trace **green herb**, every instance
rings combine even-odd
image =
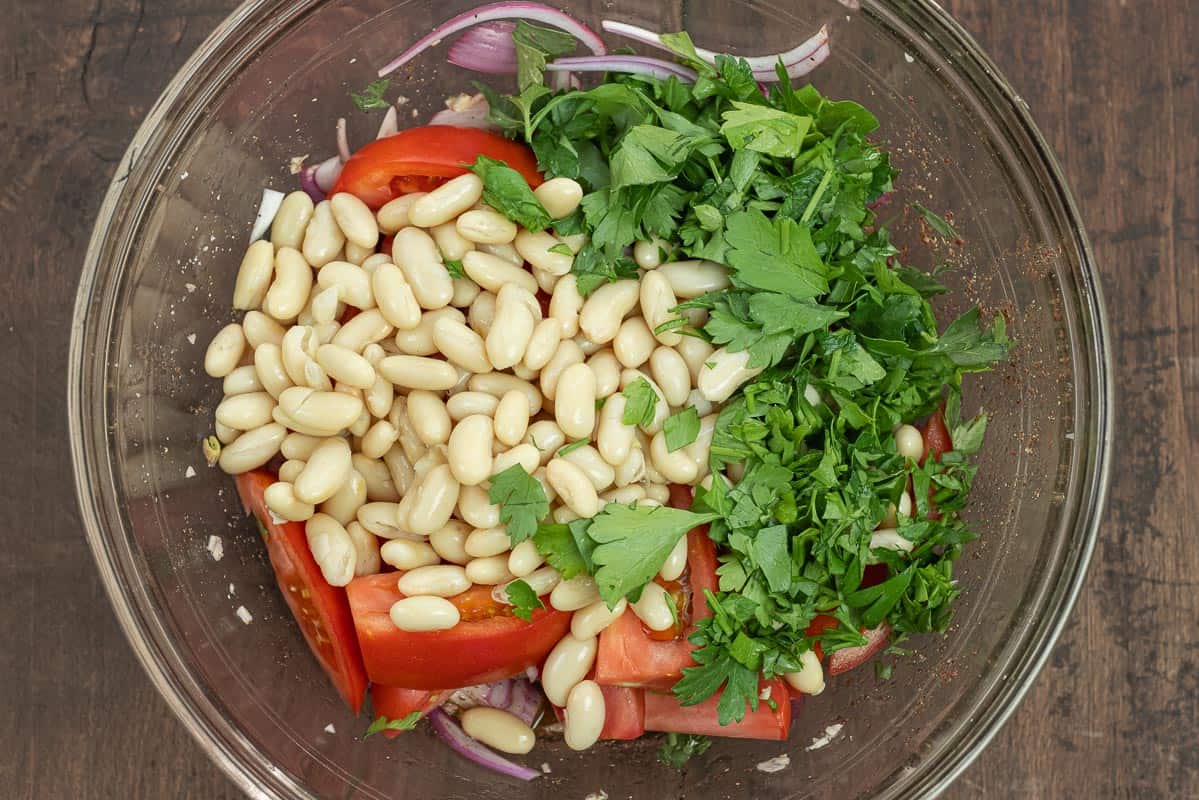
[[[598,545],[591,554],[591,559],[597,566],[594,574],[601,596],[611,609],[624,597],[637,601],[643,587],[655,576],[678,541],[688,530],[715,518],[715,514],[702,514],[668,507],[628,506],[609,504],[591,520],[587,530],[588,537]]]
[[[500,521],[506,524],[509,537],[514,545],[531,537],[537,529],[537,523],[549,513],[549,504],[544,491],[538,481],[531,476],[519,465],[513,465],[492,477],[488,495],[490,502],[500,506]]]
[[[919,212],[931,228],[943,238],[950,241],[959,241],[961,238],[954,228],[944,218],[917,202],[913,202],[912,207]]]
[[[693,443],[697,439],[700,428],[700,422],[697,410],[693,407],[688,407],[666,418],[663,427],[664,438],[668,452],[673,452]]]
[[[447,259],[443,262],[447,271],[452,278],[461,278],[465,277],[463,264],[461,260]]]
[[[390,103],[383,97],[390,84],[390,78],[382,78],[368,84],[360,93],[351,92],[351,98],[357,108],[362,111],[377,109],[385,109],[390,107]]]
[[[694,756],[702,755],[711,745],[711,739],[706,736],[696,734],[674,733],[668,733],[658,753],[659,762],[675,769],[680,769]]]
[[[484,182],[483,202],[530,231],[542,231],[552,221],[548,213],[537,199],[523,176],[503,162],[480,154],[471,168]]]
[[[746,149],[784,158],[795,158],[799,153],[811,122],[809,117],[799,116],[762,105],[733,101],[733,109],[722,113],[724,123],[719,130],[734,149]]]
[[[422,717],[421,711],[413,711],[400,719],[390,720],[384,716],[378,716],[368,727],[364,734],[363,739],[384,731],[406,731],[413,730]]]
[[[622,394],[626,400],[626,405],[622,415],[622,423],[626,425],[633,425],[645,427],[652,423],[656,415],[659,397],[651,384],[644,377],[640,377],[630,383],[622,390]]]
[[[585,437],[585,438],[566,444],[557,451],[557,456],[563,456],[580,448],[586,446],[590,443],[590,437]]]
[[[573,252],[567,244],[563,242],[560,242],[547,248],[547,252],[558,254],[570,257],[574,255]]]
[[[874,662],[874,669],[876,680],[883,682],[891,680],[893,675],[893,666],[883,661],[879,660]]]
[[[546,557],[547,562],[559,572],[564,580],[568,580],[579,575],[592,575],[596,568],[591,556],[596,546],[587,534],[591,519],[580,519],[567,524],[540,524],[534,536],[534,542],[538,552]]]
[[[547,60],[574,52],[577,42],[573,36],[562,31],[533,24],[520,19],[517,23],[512,35],[516,47],[517,65],[517,82],[522,92],[531,86],[540,86],[543,82],[543,74]]]
[[[513,606],[513,614],[524,621],[530,621],[534,610],[545,608],[536,593],[528,583],[521,579],[517,579],[507,584],[505,592],[509,601]]]

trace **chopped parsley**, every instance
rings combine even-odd
[[[658,753],[659,762],[675,769],[681,769],[692,757],[703,754],[711,745],[711,739],[706,736],[696,734],[668,733]]]
[[[471,170],[484,181],[483,202],[529,231],[541,231],[552,222],[549,214],[534,195],[528,183],[520,173],[503,162],[479,154]]]
[[[507,527],[507,532],[514,546],[531,537],[537,529],[537,523],[549,513],[549,502],[539,482],[531,476],[517,463],[491,477],[491,485],[488,492],[489,501],[500,506],[500,519]]]
[[[557,456],[563,456],[580,448],[586,446],[590,443],[590,436],[582,439],[572,442],[561,447],[557,452]]]
[[[465,277],[464,266],[461,260],[445,259],[444,264],[447,271],[452,278],[461,278]]]
[[[700,422],[697,410],[693,407],[688,407],[666,418],[663,427],[663,432],[668,452],[673,452],[691,444],[695,442],[698,436],[700,428]]]
[[[505,591],[508,599],[512,603],[514,615],[525,621],[531,621],[533,611],[544,607],[536,593],[528,583],[521,579],[517,579],[508,583]]]
[[[390,103],[383,97],[390,85],[390,78],[382,78],[368,84],[360,93],[351,92],[351,99],[359,110],[366,111],[377,109],[385,109],[390,107]]]
[[[421,711],[413,711],[402,718],[393,720],[381,715],[376,718],[368,727],[364,734],[363,738],[385,731],[408,731],[414,729],[422,716]]]
[[[629,383],[622,392],[626,402],[622,417],[622,423],[626,425],[636,425],[644,428],[652,423],[655,417],[659,397],[651,384],[643,376]]]

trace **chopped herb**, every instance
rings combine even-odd
[[[697,410],[693,407],[688,407],[666,418],[663,427],[663,432],[668,452],[673,452],[693,443],[697,439],[700,428],[700,420]]]
[[[447,271],[452,278],[461,278],[465,277],[464,268],[463,264],[461,260],[447,259],[443,262]]]
[[[880,660],[874,662],[874,668],[876,680],[883,682],[891,680],[893,675],[893,665]]]
[[[551,217],[535,196],[524,177],[505,163],[480,154],[470,169],[483,180],[484,186],[483,198],[484,202],[511,220],[531,231],[541,231],[550,225]]]
[[[355,105],[359,110],[364,111],[390,108],[390,103],[383,97],[390,84],[390,78],[382,78],[368,84],[360,93],[351,92],[351,97]]]
[[[500,521],[506,524],[509,537],[514,545],[531,537],[536,531],[538,522],[549,513],[549,504],[544,491],[538,481],[527,473],[518,463],[491,477],[491,484],[488,494],[489,501],[500,506]]]
[[[563,242],[560,242],[547,249],[547,252],[558,254],[570,257],[574,255],[573,252],[567,244]]]
[[[363,739],[384,731],[406,731],[413,730],[422,717],[421,711],[413,711],[402,718],[391,720],[384,716],[378,716],[368,727],[364,734]]]
[[[706,736],[696,734],[674,733],[668,733],[658,753],[659,762],[675,769],[680,769],[694,756],[702,755],[711,745],[711,739]]]
[[[563,456],[580,448],[590,444],[590,437],[586,437],[586,438],[569,443],[560,448],[557,452],[557,456]]]
[[[939,215],[917,202],[913,202],[912,207],[919,212],[930,227],[943,238],[950,241],[959,241],[961,237],[948,221]]]
[[[645,427],[652,423],[656,415],[657,405],[659,398],[652,385],[645,378],[641,377],[629,383],[622,392],[626,400],[626,404],[622,417],[622,423],[626,425],[634,425]]]
[[[505,592],[509,601],[513,604],[513,614],[524,621],[531,621],[533,611],[544,607],[536,593],[528,583],[521,579],[517,579],[508,583]]]

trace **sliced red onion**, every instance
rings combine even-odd
[[[284,193],[264,187],[260,204],[252,230],[250,241],[254,242],[263,237],[276,215],[284,197]]]
[[[340,156],[333,156],[316,166],[313,176],[316,184],[322,192],[327,193],[333,188],[340,174],[343,164],[343,162]]]
[[[488,119],[489,105],[483,95],[476,95],[469,104],[458,107],[449,107],[433,115],[428,124],[433,125],[445,125],[461,127],[470,127],[491,130],[495,127]]]
[[[326,194],[320,187],[317,182],[315,177],[320,165],[312,165],[303,169],[299,174],[299,181],[301,189],[307,193],[312,199],[314,203],[318,203],[322,201],[326,198]]]
[[[485,700],[486,704],[494,708],[504,709],[509,705],[512,697],[512,680],[502,680],[490,685]]]
[[[775,69],[780,59],[791,78],[805,75],[825,60],[828,55],[828,26],[822,26],[820,30],[807,40],[790,50],[775,55],[742,57],[748,64],[758,80],[771,81],[777,78]],[[603,20],[601,26],[605,30],[663,50],[670,50],[662,42],[658,33],[632,24],[609,20]],[[717,52],[697,47],[695,52],[703,60],[714,65]],[[824,54],[819,53],[824,47]]]
[[[398,133],[398,114],[395,106],[389,106],[381,123],[375,139],[381,139]]]
[[[534,724],[540,715],[543,704],[543,695],[527,678],[523,677],[498,681],[491,684],[466,687],[453,691],[441,706],[452,713],[478,706],[485,706],[506,711],[516,716],[530,726]]]
[[[505,710],[519,718],[532,728],[543,711],[544,704],[542,692],[527,679],[514,679],[511,683],[510,698]]]
[[[466,31],[447,49],[447,60],[457,66],[479,72],[494,74],[514,74],[517,69],[516,49],[512,36],[516,24],[508,21],[496,21],[478,25]]]
[[[438,44],[448,36],[479,24],[506,19],[526,19],[559,28],[571,34],[595,54],[601,55],[607,52],[603,42],[595,32],[560,10],[540,3],[509,1],[483,5],[455,17],[438,26],[378,71],[379,78],[386,76],[427,49]]]
[[[586,57],[558,58],[546,65],[547,71],[600,72],[620,72],[649,75],[664,80],[670,77],[674,77],[686,82],[694,82],[698,75],[692,70],[683,66],[666,60],[643,56],[621,55],[587,56]]]
[[[523,780],[528,781],[540,776],[541,772],[506,759],[470,737],[441,708],[432,710],[427,717],[436,735],[462,756],[484,767],[499,773]]]
[[[338,151],[342,162],[348,161],[351,156],[351,152],[348,144],[347,127],[345,118],[338,118],[336,126],[336,136]]]

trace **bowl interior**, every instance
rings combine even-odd
[[[346,116],[352,145],[371,139],[379,119],[356,110],[349,99],[397,49],[472,2],[294,2],[247,4],[218,31],[154,110],[104,206],[81,289],[74,347],[73,395],[78,478],[92,542],[122,622],[160,689],[211,754],[250,792],[264,796],[396,798],[529,796],[738,797],[907,796],[941,786],[982,745],[1021,694],[1067,610],[1088,551],[1105,471],[1106,386],[1103,326],[1081,232],[1039,140],[966,41],[939,12],[921,3],[761,2],[629,2],[561,4],[594,27],[604,15],[662,30],[686,28],[702,46],[749,55],[786,49],[823,24],[832,27],[833,57],[811,77],[828,96],[859,99],[876,113],[900,176],[898,193],[884,212],[914,265],[952,265],[944,279],[956,290],[939,308],[943,320],[974,302],[1005,315],[1017,345],[1011,365],[968,382],[965,411],[988,410],[992,421],[970,514],[983,536],[958,564],[963,597],[950,635],[917,639],[884,683],[868,667],[831,681],[828,692],[807,702],[787,744],[721,741],[683,773],[655,764],[656,742],[607,744],[577,755],[559,743],[541,742],[530,760],[548,773],[527,787],[475,768],[421,730],[395,742],[358,739],[368,722],[346,712],[309,654],[276,589],[255,527],[242,513],[230,479],[205,465],[200,449],[221,390],[199,367],[207,340],[229,320],[233,280],[263,187],[288,191],[297,184],[287,165],[297,155],[313,162],[334,153],[334,122]],[[406,97],[400,125],[417,124],[477,77],[443,65],[444,47],[403,70],[392,88]],[[948,213],[965,243],[952,246],[923,237],[911,200]],[[755,764],[786,751],[792,762],[783,772],[764,774]],[[844,726],[826,747],[812,746],[831,724]],[[218,536],[224,556],[215,560],[209,538]]]

